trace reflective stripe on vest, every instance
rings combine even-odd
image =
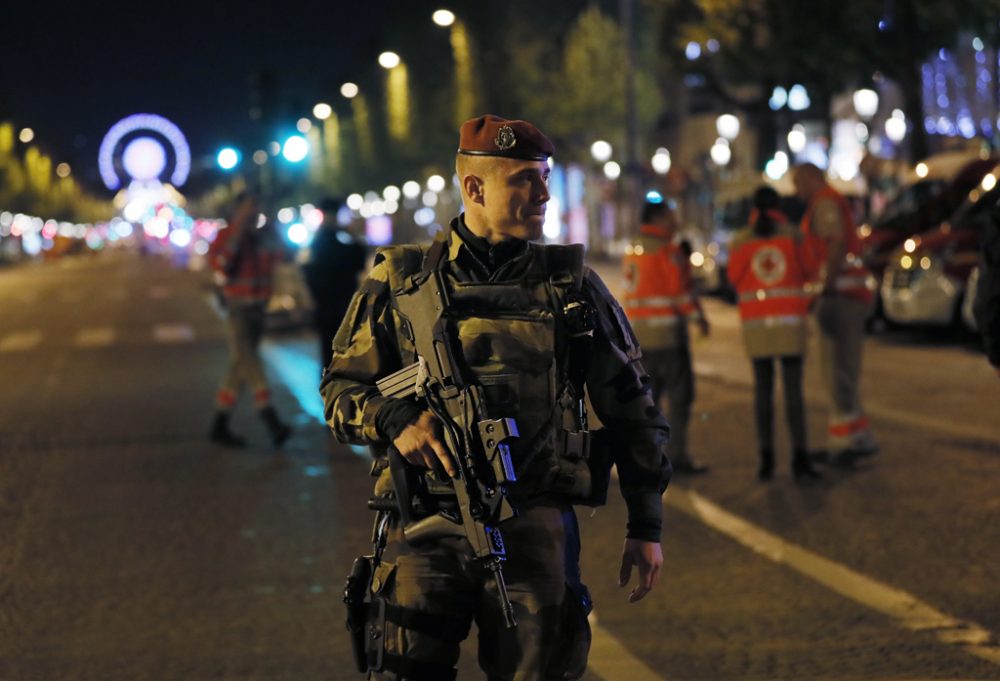
[[[739,302],[761,301],[771,299],[786,297],[797,297],[808,298],[809,296],[803,288],[783,288],[764,289],[760,289],[744,292],[739,295]]]
[[[798,314],[791,315],[770,315],[757,318],[747,319],[743,319],[743,325],[748,328],[798,327],[805,325],[805,316]]]

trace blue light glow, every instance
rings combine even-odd
[[[648,190],[645,196],[646,203],[659,204],[663,203],[663,197],[658,191],[654,190]]]
[[[776,86],[773,91],[769,101],[769,105],[771,109],[776,111],[785,106],[788,100],[788,93],[784,87]]]
[[[687,44],[685,51],[685,55],[687,59],[693,61],[698,59],[702,53],[701,45],[696,42],[692,41]]]

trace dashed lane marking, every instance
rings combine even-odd
[[[956,618],[939,611],[906,592],[892,587],[782,539],[728,512],[697,493],[674,485],[666,495],[666,503],[777,563],[787,566],[849,599],[896,619],[904,628],[917,631],[928,631],[944,643],[959,646],[966,652],[1000,666],[1000,648],[991,643],[996,640],[993,633],[977,624]]]
[[[43,337],[41,330],[26,330],[20,331],[12,332],[0,337],[0,352],[17,352],[30,350],[39,345]]]
[[[78,347],[85,348],[90,348],[105,347],[111,345],[115,339],[115,334],[114,329],[107,327],[91,327],[81,329],[77,334],[74,340],[74,344]]]
[[[174,343],[189,342],[194,339],[194,332],[192,326],[185,324],[161,324],[154,326],[153,331],[154,338],[157,342],[164,343]]]

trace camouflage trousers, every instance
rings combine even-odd
[[[433,617],[429,626],[409,628],[387,620],[384,635],[387,670],[405,660],[402,674],[390,671],[373,674],[371,678],[383,681],[402,679],[446,679],[445,671],[455,666],[459,658],[461,640],[467,637],[472,621],[478,625],[478,662],[489,681],[544,681],[579,678],[583,671],[569,675],[558,658],[565,657],[562,622],[567,590],[565,564],[565,534],[562,513],[556,508],[539,507],[527,510],[501,525],[509,556],[502,566],[518,626],[507,630],[492,575],[475,563],[468,543],[464,538],[444,539],[414,548],[397,538],[392,539],[383,564],[376,569],[373,589],[409,615],[410,622],[418,624],[423,614]],[[581,653],[585,664],[586,650]]]
[[[226,410],[234,406],[242,389],[248,386],[253,392],[254,405],[258,408],[266,407],[270,402],[270,394],[259,349],[264,330],[265,307],[263,303],[230,303],[228,307],[227,330],[229,353],[229,362],[222,382],[217,393],[217,407]]]

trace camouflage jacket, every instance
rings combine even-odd
[[[670,465],[666,455],[669,426],[652,401],[647,376],[641,365],[639,347],[621,308],[596,273],[586,268],[581,290],[597,310],[597,326],[586,379],[587,392],[595,413],[616,443],[615,459],[621,491],[629,509],[628,536],[658,542],[662,523],[662,495],[670,478]],[[376,265],[355,295],[334,341],[334,354],[321,386],[327,421],[340,441],[379,447],[388,444],[376,427],[376,414],[387,403],[375,386],[376,381],[402,368],[412,346],[400,329],[393,311],[387,261],[376,256]],[[441,267],[446,276],[460,282],[516,282],[546,247],[532,244],[491,273],[480,257],[452,228],[447,259]]]

